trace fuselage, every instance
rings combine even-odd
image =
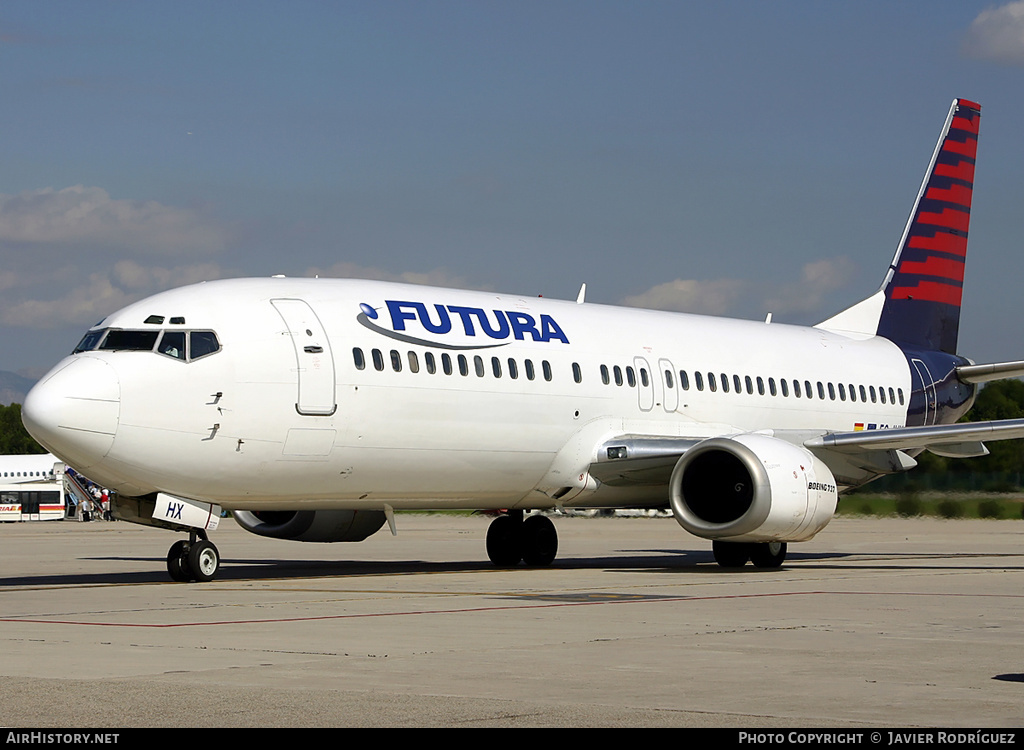
[[[603,443],[622,434],[698,438],[759,431],[813,434],[953,421],[969,407],[973,394],[958,383],[952,393],[943,384],[961,358],[931,353],[908,354],[881,336],[847,336],[820,329],[507,295],[357,280],[271,278],[213,281],[158,294],[114,313],[91,330],[75,353],[62,361],[32,390],[24,405],[25,422],[38,441],[92,480],[130,497],[159,492],[245,509],[535,507],[666,503],[663,490],[624,490],[603,486],[587,471]]]

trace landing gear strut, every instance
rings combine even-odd
[[[524,520],[522,510],[512,510],[506,515],[501,515],[494,519],[488,529],[486,542],[488,557],[496,565],[504,567],[516,566],[521,560],[531,567],[543,567],[551,564],[557,553],[558,542],[555,527],[548,517],[540,515],[531,515]]]
[[[787,544],[783,542],[751,543],[741,543],[716,540],[713,543],[713,552],[716,562],[722,567],[743,567],[749,559],[756,568],[776,568],[781,566],[785,559],[787,552]]]
[[[167,556],[167,569],[171,579],[178,582],[209,581],[214,578],[219,568],[220,561],[219,552],[214,544],[208,540],[205,530],[195,529],[190,532],[189,540],[179,540],[172,545]]]

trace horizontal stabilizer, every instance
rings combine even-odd
[[[956,372],[957,378],[963,383],[982,383],[1000,379],[1024,377],[1024,361],[1009,362],[977,365],[968,365],[957,367]]]

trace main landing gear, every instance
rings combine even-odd
[[[496,517],[489,526],[486,539],[487,554],[493,563],[501,567],[517,566],[521,560],[528,566],[540,567],[550,565],[556,556],[558,543],[556,530],[550,519],[541,515],[532,515],[524,519],[522,510],[511,510],[507,514]]]
[[[751,543],[730,542],[715,540],[713,544],[713,552],[716,562],[722,567],[730,568],[743,567],[749,559],[756,568],[777,568],[781,566],[785,559],[787,551],[787,544],[783,542]]]
[[[206,531],[194,528],[190,533],[189,540],[179,540],[172,545],[167,556],[167,569],[171,578],[176,582],[209,581],[214,578],[219,568],[220,561],[219,552],[214,544],[207,539]]]

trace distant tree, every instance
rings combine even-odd
[[[1024,381],[1014,379],[993,381],[985,385],[979,392],[974,405],[963,421],[977,422],[991,420],[1024,418]],[[1024,440],[1003,440],[986,442],[990,455],[980,458],[963,461],[951,461],[946,465],[955,472],[1024,472]]]
[[[42,454],[48,452],[32,438],[24,427],[21,418],[21,405],[16,403],[5,406],[0,405],[0,454],[4,455],[13,454]]]

